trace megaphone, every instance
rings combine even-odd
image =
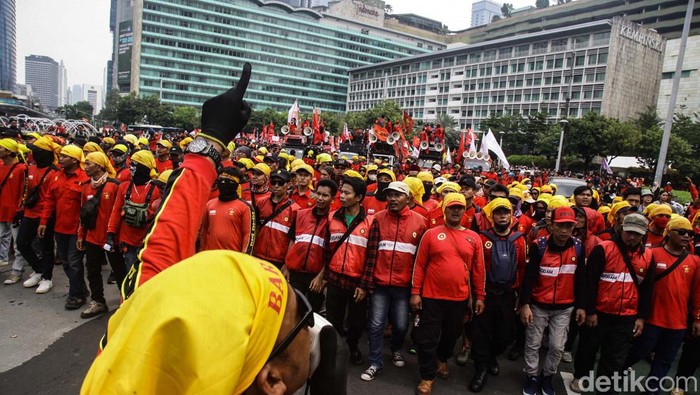
[[[398,132],[394,132],[389,136],[392,137],[393,137],[394,141],[398,141],[400,138],[400,134]]]
[[[444,145],[442,143],[439,143],[435,144],[435,149],[440,152],[442,152],[444,148]]]
[[[376,135],[377,134],[371,133],[369,135],[369,142],[372,143],[376,143],[378,139]]]
[[[280,130],[282,134],[287,135],[290,131],[290,130],[289,126],[285,125],[283,126],[282,126]]]
[[[485,159],[484,158],[484,154],[481,152],[477,152],[476,155],[476,159],[481,160]]]
[[[393,134],[388,137],[387,138],[386,143],[390,145],[392,145],[396,143],[397,139],[396,139],[393,135]]]
[[[469,152],[465,151],[462,153],[462,157],[465,159],[468,159],[469,155]]]
[[[306,127],[307,128],[304,128],[303,133],[306,137],[313,135],[313,129],[310,127]]]
[[[471,159],[476,159],[477,154],[476,151],[470,151],[468,154],[468,158]]]
[[[428,141],[421,141],[420,145],[420,149],[423,150],[427,150],[429,148],[429,144]]]
[[[329,137],[330,136],[330,132],[328,131],[324,131],[324,138],[326,141]]]

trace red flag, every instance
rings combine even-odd
[[[403,130],[405,130],[409,134],[413,132],[413,129],[415,125],[415,123],[411,116],[405,111],[403,113]]]
[[[462,155],[464,151],[466,145],[465,141],[466,139],[467,131],[461,131],[460,134],[460,141],[459,148],[457,152],[457,158],[462,158]]]
[[[276,132],[274,126],[274,124],[271,120],[268,127],[268,132],[270,136],[276,135]]]
[[[420,138],[416,135],[415,136],[414,134],[412,143],[413,147],[418,148],[420,147],[420,142],[421,142]]]

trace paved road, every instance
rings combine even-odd
[[[36,295],[32,289],[23,289],[20,283],[9,286],[0,285],[0,394],[76,394],[95,354],[98,342],[105,330],[108,316],[83,321],[79,316],[80,311],[66,311],[63,306],[68,290],[67,280],[61,268],[56,266],[54,274],[54,289],[46,295]],[[406,354],[406,366],[400,369],[392,365],[387,350],[384,371],[374,382],[363,382],[359,377],[366,366],[351,366],[349,370],[348,383],[350,394],[409,394],[413,392],[418,380],[417,356]],[[483,393],[497,395],[512,395],[521,393],[523,360],[516,362],[501,360],[501,376],[491,377]],[[473,363],[461,368],[450,360],[451,377],[447,380],[438,379],[434,385],[434,394],[468,394],[467,385],[473,374]],[[564,383],[571,381],[571,365],[562,363],[562,374],[557,376],[555,382],[557,394],[567,394]],[[119,298],[115,287],[107,286],[107,304],[113,309],[117,306]],[[0,279],[4,280],[9,271],[9,267],[2,267],[0,271]],[[366,354],[366,341],[361,349]],[[106,278],[107,268],[103,272]]]

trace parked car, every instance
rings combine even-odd
[[[585,180],[576,178],[564,177],[553,177],[549,179],[549,183],[555,184],[557,188],[556,195],[561,195],[569,198],[572,196],[575,189],[580,186],[585,186],[586,184]]]

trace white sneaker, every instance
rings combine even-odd
[[[34,287],[38,285],[41,280],[41,274],[38,274],[34,272],[32,272],[32,273],[27,280],[23,282],[23,287],[28,288]]]
[[[580,379],[575,379],[571,382],[570,387],[571,391],[572,391],[576,393],[581,393],[583,392],[580,386]]]
[[[0,260],[0,266],[6,266],[10,263],[9,262],[8,260]]]
[[[566,363],[570,363],[574,360],[573,359],[571,352],[565,351],[564,354],[563,352],[562,361]]]
[[[20,276],[22,275],[11,274],[4,282],[5,285],[11,285],[16,283],[20,281],[22,277]]]
[[[49,292],[52,288],[53,284],[52,285],[52,280],[48,280],[42,279],[39,283],[39,285],[35,292],[38,294],[44,294]]]

